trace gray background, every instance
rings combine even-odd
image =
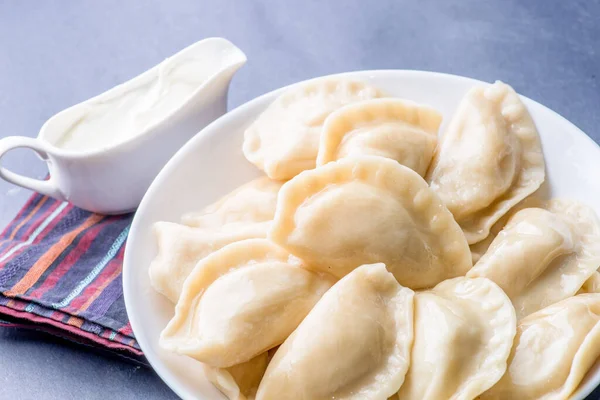
[[[576,124],[598,142],[600,138],[600,2],[595,0],[501,1],[456,1],[434,0],[410,1],[325,0],[273,1],[260,0],[106,1],[52,1],[0,0],[0,137],[12,135],[35,136],[44,121],[57,112],[131,78],[184,47],[206,36],[224,36],[246,51],[249,61],[234,79],[230,93],[231,108],[265,92],[296,81],[325,74],[352,70],[396,68],[441,71],[492,81],[498,78],[513,85],[519,92],[545,104]],[[0,399],[165,399],[176,398],[151,370],[37,333],[0,328]],[[0,229],[13,217],[30,193],[0,181]],[[16,151],[3,159],[4,166],[37,178],[47,174],[44,165],[27,151]]]

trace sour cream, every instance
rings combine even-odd
[[[107,148],[141,134],[162,121],[184,105],[206,80],[221,69],[226,60],[218,59],[207,59],[203,51],[191,51],[179,54],[165,60],[154,68],[139,76],[100,95],[77,106],[78,111],[73,113],[73,121],[67,125],[62,135],[55,140],[55,145],[61,148],[71,150],[94,150]]]

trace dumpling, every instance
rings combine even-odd
[[[251,400],[255,399],[256,392],[266,369],[270,358],[268,352],[264,352],[247,362],[227,368],[217,368],[204,365],[204,371],[208,380],[220,390],[230,400]]]
[[[150,267],[150,276],[153,287],[173,302],[177,301],[185,279],[199,260],[228,244],[242,240],[253,238],[264,238],[274,215],[278,193],[283,183],[262,177],[252,181],[240,187],[200,212],[190,213],[183,216],[182,221],[185,226],[168,222],[159,222],[154,225],[154,230],[157,240],[158,252]]]
[[[539,208],[527,208],[516,213],[493,241],[488,250],[466,276],[471,277],[486,277],[497,283],[511,298],[519,319],[549,305],[575,294],[600,265],[600,226],[593,210],[576,202],[560,200],[551,200],[547,206],[547,210]]]
[[[307,262],[310,267],[342,277],[360,265],[368,263],[383,262],[400,283],[412,289],[431,287],[445,279],[463,275],[471,268],[471,255],[464,235],[450,213],[423,179],[417,173],[393,160],[375,156],[362,156],[342,159],[300,174],[285,184],[280,191],[275,218],[269,234],[270,239]]]
[[[514,309],[510,301],[501,289],[490,280],[483,278],[470,279],[462,277],[442,282],[430,291],[417,293],[415,297],[415,336],[411,356],[411,362],[406,379],[398,394],[398,400],[437,400],[441,399],[462,400],[472,400],[495,384],[505,373],[516,330],[516,319]]]
[[[437,133],[442,120],[442,115],[433,108],[405,100],[389,98],[390,99],[375,99],[347,105],[329,115],[325,121],[322,132],[317,160],[317,166],[349,156],[368,155],[375,155],[393,159],[414,170],[420,175],[424,176],[431,161],[437,142]]]
[[[161,334],[160,345],[165,349],[194,358],[213,367],[227,368],[248,361],[254,357],[282,343],[298,325],[333,283],[331,278],[302,268],[298,260],[282,249],[264,239],[251,239],[229,245],[211,254],[198,263],[184,284],[181,296],[176,306],[175,315]]]
[[[299,326],[277,351],[268,366],[257,393],[256,400],[320,400],[325,399],[348,400],[356,399],[385,400],[396,392],[402,384],[410,362],[410,350],[413,340],[413,291],[399,285],[382,263],[359,267],[335,284],[322,298]]]
[[[503,378],[491,389],[481,396],[481,400],[501,400],[508,399],[531,400],[567,400],[576,389],[589,369],[600,355],[600,294],[582,294],[564,300],[530,315],[518,323],[516,336],[507,371]]]
[[[476,87],[469,91],[461,102],[445,133],[442,137],[428,174],[432,189],[436,191],[463,229],[470,245],[482,240],[487,236],[492,225],[512,207],[537,189],[545,179],[545,165],[538,132],[525,106],[517,94],[510,86],[498,81],[492,85]]]
[[[264,177],[254,180],[242,186],[225,196],[215,203],[210,205],[200,212],[188,213],[182,217],[182,223],[189,226],[214,229],[219,229],[229,224],[248,223],[257,223],[273,220],[278,193],[283,182],[274,181],[268,178]],[[233,225],[230,229],[237,229],[238,225]]]
[[[266,173],[271,179],[282,180],[290,179],[302,171],[315,168],[321,131],[324,121],[331,112],[349,103],[383,96],[381,92],[369,84],[337,77],[328,77],[293,86],[276,99],[257,119],[246,131],[244,135],[243,152],[248,160]]]
[[[156,222],[153,227],[157,242],[157,254],[149,268],[150,281],[154,289],[165,296],[174,303],[178,300],[185,280],[188,276],[198,261],[215,251],[231,243],[252,238],[265,238],[270,225],[268,222],[238,226],[236,230],[226,231],[200,229],[169,222]]]

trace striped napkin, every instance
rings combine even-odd
[[[34,194],[0,236],[0,318],[4,325],[25,326],[50,332],[82,343],[99,345],[135,358],[143,355],[133,335],[124,306],[121,275],[125,244],[133,214],[114,216],[94,214],[42,195]]]

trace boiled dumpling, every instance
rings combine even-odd
[[[196,228],[169,222],[156,222],[153,227],[154,232],[157,239],[157,254],[149,268],[150,281],[154,289],[165,296],[174,303],[178,300],[185,280],[188,276],[197,262],[213,252],[231,243],[251,238],[265,238],[271,222],[243,225],[231,230],[212,230]]]
[[[326,399],[347,400],[357,399],[385,400],[396,392],[401,386],[410,361],[410,350],[413,340],[413,291],[399,285],[382,263],[359,267],[335,284],[322,298],[299,326],[277,351],[269,365],[258,390],[256,400],[322,400]]]
[[[301,268],[299,261],[282,249],[264,239],[251,239],[229,245],[211,254],[198,263],[185,282],[180,299],[177,303],[175,315],[161,334],[160,344],[163,348],[192,357],[213,367],[225,368],[248,361],[254,357],[282,343],[298,325],[333,282],[330,278]]]
[[[182,223],[186,225],[197,227],[215,229],[220,229],[224,226],[230,227],[231,230],[237,229],[239,223],[258,223],[272,220],[274,215],[278,192],[283,182],[274,181],[268,178],[264,177],[254,180],[242,186],[225,196],[215,203],[210,205],[200,212],[196,212],[185,214],[182,218]]]
[[[500,81],[488,86],[478,86],[469,91],[461,102],[440,143],[428,174],[432,189],[436,191],[463,229],[470,244],[483,240],[487,236],[492,225],[513,206],[533,192],[541,185],[545,177],[545,165],[538,133],[528,111],[516,92],[509,86]]]
[[[333,111],[350,103],[382,96],[378,89],[366,83],[335,77],[318,79],[292,87],[286,91],[269,106],[245,132],[244,137],[243,152],[247,159],[265,172],[271,179],[282,180],[289,179],[304,170],[315,168],[321,130],[326,117]]]
[[[208,380],[220,390],[230,400],[254,400],[257,389],[267,367],[269,359],[269,352],[264,352],[247,362],[227,368],[217,368],[204,365],[204,370]]]
[[[531,400],[568,400],[600,354],[600,294],[582,294],[564,300],[530,315],[518,323],[516,336],[507,371],[503,378],[491,389],[481,396],[481,400],[501,400],[508,399]]]
[[[488,279],[482,278],[470,279],[461,277],[442,282],[430,291],[417,293],[415,297],[415,337],[411,355],[411,364],[405,381],[398,394],[398,400],[472,400],[495,384],[504,375],[516,330],[516,319],[514,309],[508,298],[498,286]]]
[[[322,131],[317,162],[318,166],[349,156],[368,155],[375,155],[393,159],[412,169],[422,176],[424,176],[431,161],[437,141],[437,132],[442,120],[442,115],[432,108],[405,100],[389,98],[368,100],[344,106],[327,117]]]
[[[342,159],[310,171],[305,171],[285,184],[280,191],[275,218],[268,238],[307,262],[310,267],[342,277],[364,263],[384,262],[401,284],[414,289],[431,287],[445,279],[465,274],[471,268],[471,255],[464,235],[450,213],[423,179],[417,173],[393,160],[374,156],[363,156]]]
[[[516,213],[494,240],[487,251],[467,275],[471,277],[481,276],[489,278],[503,288],[514,304],[518,317],[522,318],[529,314],[575,294],[600,265],[600,226],[593,210],[575,202],[560,200],[551,200],[547,206],[547,210],[539,208],[527,208]]]
[[[187,226],[166,222],[159,222],[154,225],[154,231],[157,238],[158,253],[150,267],[151,282],[154,288],[175,303],[178,299],[185,279],[199,260],[228,244],[250,238],[264,238],[274,215],[278,193],[282,183],[265,178],[259,178],[240,187],[198,213],[190,213],[183,216],[182,221]]]

